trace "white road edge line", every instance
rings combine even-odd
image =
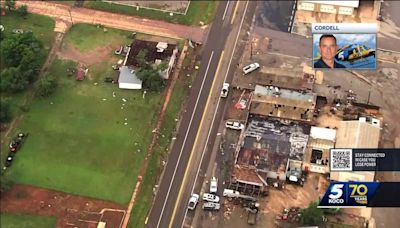
[[[198,102],[203,90],[202,91],[205,81],[205,80],[207,77],[208,70],[213,57],[214,51],[212,51],[210,57],[206,70],[202,83],[201,87],[200,88],[200,92],[197,98],[189,124],[185,136],[181,149],[174,171],[172,178],[172,180],[170,183],[168,190],[162,209],[159,220],[158,219],[157,228],[158,228],[160,224],[162,218],[166,203],[168,199],[172,184],[174,182],[175,178],[176,171],[180,161],[183,150],[184,149],[187,138],[189,131],[191,128],[192,121],[197,108]]]
[[[192,187],[191,192],[193,192],[199,173],[200,169],[203,159],[207,146],[211,132],[212,127],[213,127],[217,111],[221,98],[219,95],[218,101],[216,106],[211,124],[206,141],[205,146],[202,152],[202,155],[200,160],[200,164],[197,171],[195,178],[194,183]],[[241,22],[236,38],[233,51],[230,59],[226,73],[224,77],[224,82],[225,82],[232,62],[233,56],[235,52],[236,48],[236,46],[239,36],[244,20],[247,10],[249,1],[247,1],[246,4],[245,9]],[[185,213],[181,226],[181,228],[182,228],[188,211],[187,207],[186,206]]]
[[[230,1],[228,1],[228,2],[225,9],[222,19],[223,20],[224,20],[226,15],[227,11]]]

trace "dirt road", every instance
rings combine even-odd
[[[148,19],[105,12],[83,8],[78,8],[66,5],[54,3],[46,1],[16,1],[17,8],[21,5],[28,5],[28,11],[34,13],[49,16],[57,20],[62,20],[68,22],[77,23],[100,24],[109,27],[139,32],[154,35],[174,38],[187,39],[191,39],[196,42],[203,43],[206,36],[207,28],[203,27],[202,28],[198,27],[174,24],[162,21]]]

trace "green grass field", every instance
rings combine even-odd
[[[56,227],[56,222],[57,222],[56,218],[52,217],[38,216],[22,214],[15,214],[1,213],[0,216],[0,227],[5,228],[52,228]]]
[[[100,47],[104,47],[109,45],[122,44],[128,44],[133,40],[128,38],[128,36],[131,32],[115,29],[110,28],[106,28],[106,30],[103,30],[103,27],[99,27],[87,24],[74,24],[64,38],[64,43],[69,45],[73,45],[77,49],[82,52],[88,51]]]
[[[29,13],[26,19],[13,12],[6,11],[6,16],[1,16],[1,23],[5,28],[4,32],[6,36],[13,35],[12,30],[15,29],[22,29],[25,31],[31,30],[38,39],[41,40],[44,46],[45,50],[49,51],[52,45],[54,39],[55,33],[54,34],[55,21],[49,17],[35,14]]]
[[[99,10],[110,12],[142,17],[153,19],[163,20],[169,22],[188,25],[199,25],[200,21],[206,24],[210,24],[213,19],[217,9],[219,1],[191,1],[189,8],[186,15],[175,14],[172,16],[168,13],[156,10],[140,8],[142,9],[136,11],[136,7],[122,5],[99,1],[85,1],[84,7]]]
[[[66,76],[66,69],[75,65],[70,61],[55,60],[50,69],[50,73],[59,79],[59,87],[56,92],[51,98],[35,100],[19,127],[17,131],[29,132],[29,136],[21,151],[19,151],[13,165],[7,173],[18,183],[29,184],[76,194],[114,201],[118,203],[125,204],[129,201],[139,170],[151,138],[152,125],[157,116],[162,96],[158,94],[147,94],[145,99],[142,99],[142,91],[118,90],[117,85],[103,83],[102,78],[114,73],[107,63],[100,64],[92,71],[93,79],[82,82],[76,82],[73,77]],[[116,97],[111,96],[115,90]],[[128,102],[122,102],[123,97]],[[98,85],[94,85],[97,81]]]

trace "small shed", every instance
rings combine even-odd
[[[142,89],[142,82],[135,74],[134,70],[126,66],[122,66],[120,69],[119,79],[118,80],[119,88],[122,89]]]

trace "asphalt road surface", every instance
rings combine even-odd
[[[187,201],[186,197],[178,197],[189,160],[190,155],[198,132],[198,128],[201,120],[219,62],[220,57],[224,46],[231,29],[231,17],[233,17],[233,12],[237,13],[233,6],[235,2],[227,2],[225,1],[220,3],[213,23],[203,50],[200,69],[194,82],[188,100],[188,104],[183,115],[178,131],[177,139],[175,140],[171,151],[151,210],[147,222],[147,227],[181,227],[186,210]],[[183,204],[176,205],[177,199],[182,199]],[[195,149],[192,153],[199,153]],[[175,216],[174,211],[177,205]]]
[[[378,47],[383,49],[392,50],[400,52],[400,13],[399,15],[400,9],[400,1],[386,1],[382,4],[381,13],[383,18],[383,22],[381,22],[380,34],[384,37],[378,37]]]
[[[257,8],[256,25],[265,28],[286,32],[288,32],[288,29],[291,18],[293,7],[295,3],[294,1],[278,1],[275,0],[271,1],[264,1],[260,2]]]

